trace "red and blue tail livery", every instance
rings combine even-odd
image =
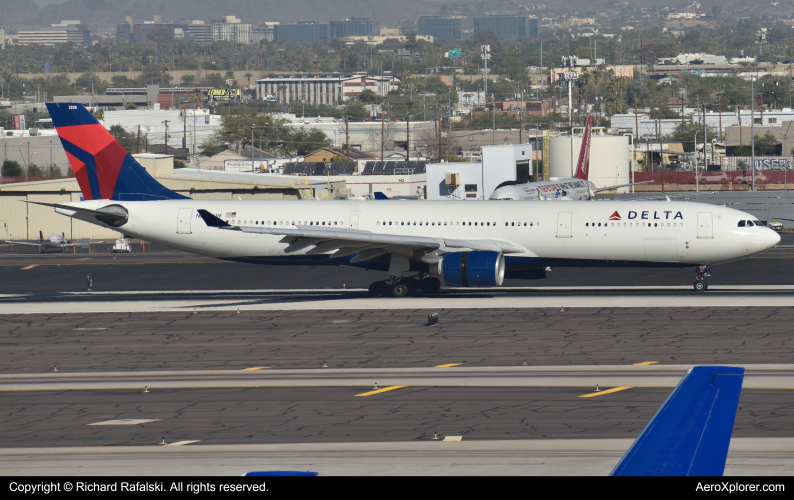
[[[74,103],[47,103],[47,107],[78,183],[86,200],[106,199],[120,201],[138,201],[176,199],[182,199],[186,197],[169,190],[156,181],[115,139],[83,105]]]

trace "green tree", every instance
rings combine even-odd
[[[251,144],[252,126],[259,130],[272,128],[273,122],[272,118],[268,115],[260,114],[250,108],[242,106],[236,106],[222,113],[221,120],[221,127],[218,133],[219,140],[235,147],[239,151],[246,143]]]
[[[767,132],[762,138],[755,134],[755,150],[756,154],[762,156],[771,155],[777,152],[780,143],[776,137],[769,132]]]
[[[129,132],[120,125],[112,125],[110,129],[111,135],[130,153],[136,153],[137,137],[135,134]]]
[[[2,165],[2,176],[7,177],[16,177],[23,176],[24,172],[21,166],[18,162],[11,160],[5,160]]]
[[[110,79],[115,87],[131,87],[136,85],[136,81],[132,80],[125,75],[115,75]]]
[[[699,143],[702,145],[703,135],[703,126],[693,121],[687,120],[677,125],[674,131],[668,138],[673,142],[680,142],[683,146],[685,152],[691,152],[695,151],[695,137],[697,133]],[[707,131],[709,137],[716,137],[716,130],[708,127]]]
[[[174,169],[179,169],[186,168],[186,163],[180,160],[174,160]]]
[[[28,167],[28,176],[31,177],[44,177],[45,175],[43,169],[36,164],[34,163],[30,163]]]
[[[195,76],[191,74],[183,74],[180,78],[180,80],[184,85],[189,86],[193,86],[193,85],[195,81]]]
[[[227,145],[223,144],[217,137],[213,135],[205,140],[199,147],[200,149],[200,154],[204,156],[213,156],[227,149]]]
[[[367,104],[372,104],[377,103],[378,97],[373,91],[369,89],[365,89],[358,97],[361,102]]]
[[[56,165],[52,164],[45,168],[45,177],[60,178],[64,177],[62,169]]]
[[[362,102],[354,99],[348,99],[345,103],[344,107],[345,109],[345,115],[347,115],[349,121],[362,121],[370,116],[368,111]]]

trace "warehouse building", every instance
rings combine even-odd
[[[328,199],[350,195],[343,181],[329,182],[325,179],[312,182],[306,178],[297,178],[281,183],[261,174],[246,174],[189,169],[173,170],[173,156],[150,154],[133,155],[155,179],[169,189],[194,199],[218,200],[249,199]],[[0,185],[0,239],[37,240],[40,230],[44,235],[64,233],[68,239],[88,238],[108,240],[120,237],[121,233],[55,213],[52,208],[23,202],[38,201],[53,203],[80,201],[81,191],[75,178],[60,179]]]
[[[345,99],[358,96],[365,90],[370,90],[379,96],[386,96],[390,90],[397,90],[398,79],[391,75],[339,74],[300,74],[298,75],[279,75],[257,80],[256,85],[257,99],[262,100],[273,98],[279,103],[303,102],[313,104],[336,105],[342,103]]]

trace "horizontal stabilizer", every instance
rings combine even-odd
[[[206,225],[210,227],[225,228],[229,228],[234,227],[223,220],[203,209],[199,209],[198,212],[201,217],[204,221]]]
[[[722,476],[723,474],[743,380],[744,367],[698,366],[690,369],[678,384],[614,469],[611,475],[620,476]]]

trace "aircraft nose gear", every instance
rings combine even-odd
[[[709,272],[709,266],[705,265],[701,265],[696,267],[696,280],[694,283],[694,290],[699,291],[704,291],[708,289],[708,284],[705,278],[710,276]]]

